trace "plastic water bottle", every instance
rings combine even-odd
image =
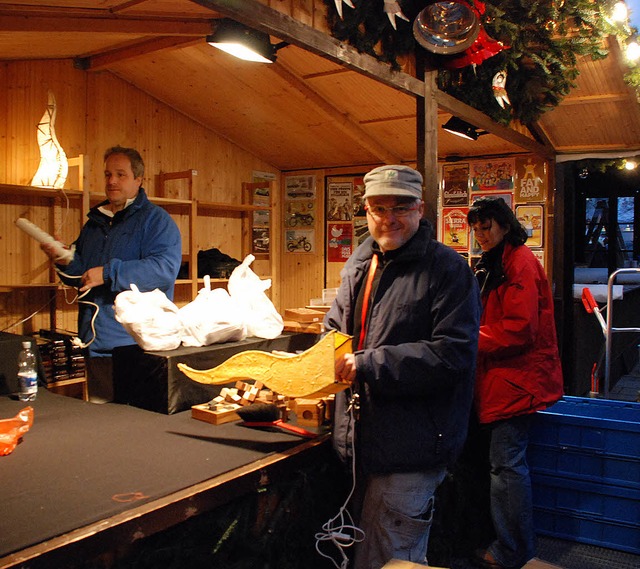
[[[22,344],[22,349],[19,354],[18,359],[19,401],[33,401],[36,399],[38,386],[38,375],[36,363],[36,358],[29,341],[24,341]]]

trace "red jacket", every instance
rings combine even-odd
[[[543,267],[526,245],[515,247],[506,242],[502,259],[506,281],[482,296],[483,312],[481,319],[475,400],[475,407],[480,423],[487,423],[544,409],[561,398],[563,394],[563,379],[557,345],[552,294]]]

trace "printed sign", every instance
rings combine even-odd
[[[457,164],[455,165],[443,165],[443,187],[442,202],[444,207],[457,206],[467,206],[469,202],[469,164]]]
[[[542,161],[537,161],[531,157],[525,158],[517,158],[515,172],[516,176],[515,191],[515,198],[516,202],[544,202],[547,191],[547,179],[546,162]]]
[[[327,234],[328,238],[327,247],[327,260],[330,262],[344,262],[352,255],[353,227],[351,223],[329,223]]]
[[[443,208],[442,213],[443,226],[442,231],[442,242],[447,245],[457,250],[467,251],[469,242],[469,229],[467,219],[468,208]]]

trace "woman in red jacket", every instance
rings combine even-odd
[[[525,243],[527,233],[503,198],[488,198],[476,200],[468,212],[468,222],[483,253],[475,268],[481,289],[483,311],[481,319],[474,402],[478,421],[483,429],[488,430],[489,446],[491,515],[496,537],[488,548],[476,551],[473,558],[475,564],[486,569],[520,568],[535,555],[535,538],[532,519],[531,483],[526,456],[531,418],[536,411],[547,408],[563,396],[563,382],[556,337],[552,294],[544,269]]]

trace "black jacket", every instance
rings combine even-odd
[[[471,407],[481,305],[477,283],[466,261],[456,252],[433,239],[431,225],[423,220],[416,235],[385,264],[375,295],[370,301],[371,307],[364,349],[356,353],[357,363],[356,383],[360,394],[360,417],[356,424],[356,458],[366,472],[378,473],[419,470],[453,463],[465,440],[468,419]],[[326,327],[352,334],[357,291],[368,270],[373,253],[374,241],[370,236],[354,253],[344,266],[337,298],[325,318]],[[333,444],[343,457],[349,454],[350,424],[344,410],[345,396],[337,397]]]

